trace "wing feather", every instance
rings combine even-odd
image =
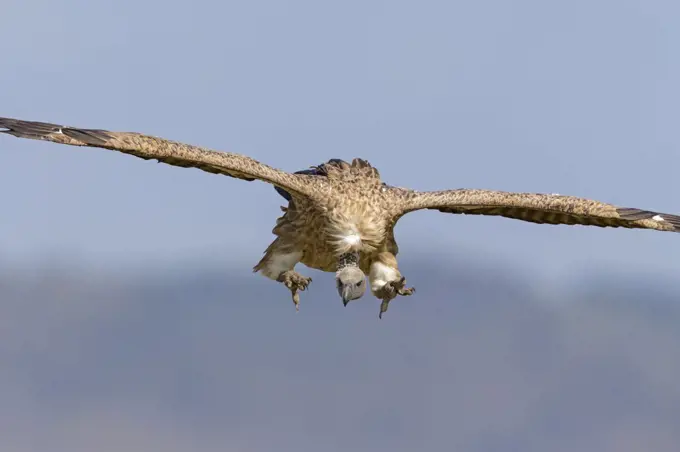
[[[418,192],[407,190],[401,190],[402,195],[399,216],[412,211],[423,209],[434,209],[445,213],[500,216],[540,224],[559,224],[652,229],[662,231],[680,232],[680,216],[635,208],[620,207],[590,199],[553,194],[519,193],[487,190],[467,189],[426,192]]]
[[[19,120],[10,118],[0,118],[0,132],[22,138],[41,140],[75,146],[97,147],[129,154],[146,160],[153,159],[173,166],[197,168],[210,173],[224,175],[249,181],[260,180],[274,185],[299,196],[312,196],[323,181],[314,175],[291,174],[261,163],[249,157],[234,153],[220,152],[200,147],[177,142],[157,137],[130,132],[115,132],[98,129],[85,129],[40,122]]]

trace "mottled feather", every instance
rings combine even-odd
[[[604,227],[642,228],[663,231],[680,232],[680,216],[635,208],[620,207],[594,200],[576,197],[553,194],[517,193],[490,190],[462,189],[428,192],[418,192],[400,189],[401,201],[398,215],[421,209],[432,209],[447,213],[498,216],[542,224],[586,225]]]
[[[292,174],[276,169],[243,155],[217,151],[142,134],[130,132],[115,132],[98,129],[86,129],[41,122],[19,120],[8,118],[0,118],[0,132],[22,138],[41,140],[76,146],[97,147],[126,153],[146,160],[153,159],[173,166],[197,168],[207,172],[224,175],[249,181],[258,180],[270,183],[298,196],[313,196],[323,183],[323,179],[313,175],[301,174]]]
[[[348,163],[341,159],[331,159],[324,164],[317,165],[303,170],[296,171],[294,174],[301,174],[318,176],[325,177],[328,175],[326,168],[326,165],[333,165],[337,166],[346,165]],[[274,187],[277,192],[285,199],[288,201],[292,200],[291,194],[279,187]]]

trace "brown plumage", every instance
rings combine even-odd
[[[272,184],[289,201],[272,232],[277,236],[253,270],[288,286],[297,309],[299,299],[298,291],[305,290],[311,280],[293,270],[299,261],[309,267],[336,274],[338,292],[345,304],[362,296],[365,290],[365,274],[369,275],[371,293],[382,300],[381,314],[387,310],[387,303],[398,295],[411,295],[415,289],[405,287],[405,280],[397,268],[398,247],[393,234],[395,223],[406,213],[422,209],[432,209],[447,213],[481,215],[493,215],[543,224],[560,224],[651,229],[661,231],[680,232],[680,216],[640,209],[620,207],[593,200],[569,196],[468,189],[422,192],[390,186],[382,182],[378,171],[365,160],[355,158],[351,163],[334,159],[305,171],[290,173],[273,168],[243,155],[216,151],[142,134],[70,127],[47,123],[0,118],[0,131],[17,137],[49,141],[68,145],[104,148],[181,167],[191,167],[248,181],[259,180]]]

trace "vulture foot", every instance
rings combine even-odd
[[[304,276],[292,270],[284,272],[279,276],[277,280],[285,285],[291,292],[292,299],[294,303],[297,312],[299,310],[299,295],[298,291],[304,291],[312,281],[312,278]]]
[[[386,284],[374,294],[379,298],[383,300],[380,307],[379,318],[388,310],[389,303],[398,295],[405,296],[411,296],[415,291],[415,287],[407,288],[405,286],[405,277],[402,276],[399,280],[391,281]]]

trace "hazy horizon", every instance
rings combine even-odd
[[[410,282],[419,289],[413,297],[395,300],[382,320],[377,319],[379,301],[368,297],[345,308],[333,290],[332,275],[320,274],[302,297],[300,313],[296,313],[285,288],[255,275],[247,279],[221,266],[184,264],[175,269],[123,275],[93,269],[35,271],[0,279],[0,304],[3,314],[0,331],[0,356],[5,366],[0,383],[3,448],[9,452],[44,450],[233,450],[407,450],[452,448],[474,452],[515,450],[672,451],[679,442],[680,396],[676,384],[680,361],[676,352],[680,344],[680,285],[677,280],[600,272],[585,278],[567,279],[558,287],[536,286],[531,274],[471,256],[433,263],[426,255],[405,259]]]

